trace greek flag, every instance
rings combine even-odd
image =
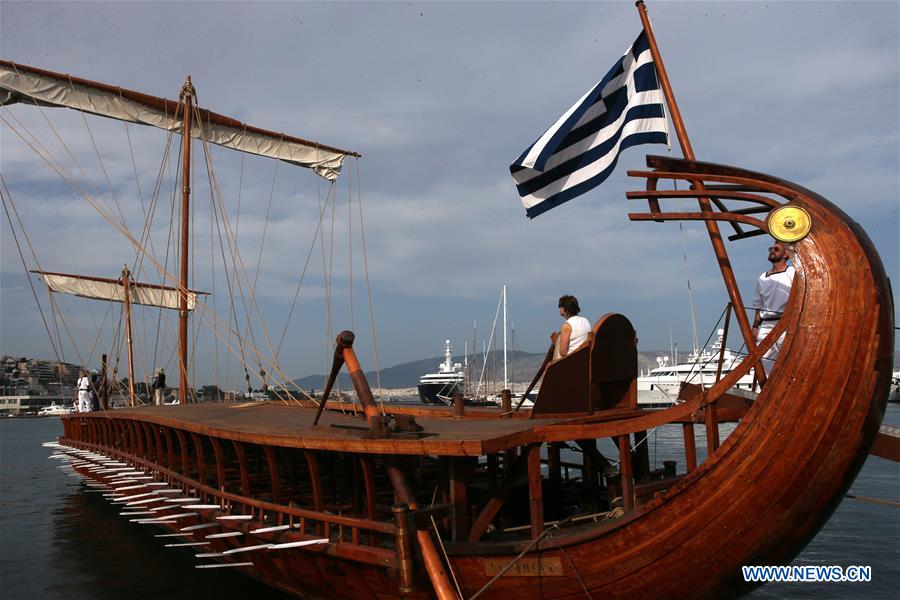
[[[652,143],[668,143],[667,126],[662,96],[646,35],[643,30],[636,40],[600,82],[584,95],[509,167],[529,219],[589,191],[604,181],[614,169],[621,151],[630,146]]]

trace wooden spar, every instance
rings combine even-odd
[[[190,183],[190,163],[192,100],[195,96],[195,91],[189,75],[180,93],[183,104],[184,129],[183,134],[183,187],[181,211],[181,253],[179,319],[179,404],[187,403],[187,378],[188,312],[187,307],[189,235]]]
[[[736,317],[745,342],[749,351],[752,352],[756,345],[749,321],[718,225],[715,220],[704,220],[723,279],[732,304],[736,309]],[[685,159],[693,161],[695,156],[657,45],[643,0],[637,0],[636,5],[640,16],[662,89],[666,99],[680,145]],[[709,197],[701,193],[698,197],[701,212],[707,215],[713,213]],[[765,383],[766,375],[760,362],[756,364],[757,377],[761,385]],[[698,180],[695,184],[696,189],[702,193],[705,189],[703,183]]]
[[[343,354],[341,350],[340,339],[338,335],[338,342],[334,351],[332,368],[322,394],[318,407],[316,415],[313,421],[313,425],[317,425],[329,397],[334,384],[344,363]]]
[[[453,587],[445,570],[444,565],[428,529],[417,529],[416,534],[428,576],[433,586],[436,595],[439,600],[461,600]],[[401,468],[392,462],[386,463],[386,469],[396,496],[399,502],[406,505],[414,511],[418,506],[413,493],[408,484]]]
[[[352,347],[355,337],[354,333],[344,330],[337,337],[332,369],[325,387],[313,424],[316,425],[328,400],[328,396],[341,368],[345,363],[353,385],[366,416],[368,422],[372,425],[380,415],[370,388],[366,380],[359,362]]]
[[[130,406],[135,406],[134,383],[133,342],[132,335],[129,286],[130,278],[130,273],[126,265],[122,272],[122,281],[124,289],[125,332],[126,336],[127,357],[129,380],[129,400]]]
[[[552,342],[545,357],[537,372],[517,404],[514,410],[518,411],[525,400],[542,376],[547,366],[553,359],[555,348],[555,343]]]
[[[343,359],[345,363],[353,385],[360,402],[363,406],[367,420],[371,425],[380,415],[374,400],[372,393],[359,362],[352,347],[355,337],[353,333],[349,331],[343,331],[338,337],[338,346],[341,348]]]

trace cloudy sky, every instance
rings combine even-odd
[[[313,241],[327,188],[300,168],[214,151],[216,179],[265,323],[248,341],[269,357],[278,345],[281,370],[296,377],[324,370],[328,317],[334,331],[354,327],[364,367],[375,366],[365,280],[366,264],[371,285],[380,366],[437,355],[446,337],[460,354],[477,324],[478,347],[489,336],[502,284],[507,284],[516,349],[543,353],[549,332],[558,327],[557,297],[574,293],[591,320],[610,310],[629,315],[639,332],[641,350],[667,349],[673,339],[683,351],[691,346],[690,317],[683,253],[685,247],[701,342],[714,328],[727,300],[703,225],[630,223],[625,191],[643,187],[624,172],[642,167],[646,153],[667,154],[664,145],[627,149],[614,176],[590,194],[532,220],[527,220],[507,170],[510,162],[607,71],[639,32],[640,22],[633,2],[549,3],[505,2],[46,3],[5,1],[0,5],[2,58],[174,99],[190,73],[202,106],[249,123],[359,152],[363,158],[349,161],[326,213],[324,240]],[[897,2],[652,2],[648,8],[697,158],[766,172],[804,185],[838,204],[870,233],[898,294],[898,151],[900,7]],[[119,206],[130,228],[139,232],[161,168],[164,173],[153,223],[153,254],[164,262],[174,186],[164,162],[165,133],[60,111],[18,107],[0,109],[2,175],[42,268],[113,278],[135,255],[122,236],[33,153],[16,132],[29,132],[99,201]],[[4,215],[0,280],[0,353],[50,358],[55,356]],[[49,329],[59,328],[65,360],[92,363],[91,352],[113,350],[118,311],[82,298],[60,301],[61,314]],[[195,287],[215,292],[208,305],[225,323],[230,319],[224,270],[207,265],[219,255],[205,168],[198,160],[195,178]],[[136,332],[140,369],[172,364],[173,322],[138,308]],[[237,386],[238,371],[221,341],[202,327],[196,342],[198,383],[224,378],[226,387]],[[766,262],[763,237],[728,245],[745,299]],[[322,261],[332,264],[331,313],[326,308]],[[311,258],[294,311],[290,309],[308,254]],[[367,254],[363,257],[358,211],[362,199]]]

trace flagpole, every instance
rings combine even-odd
[[[684,158],[694,162],[695,157],[666,71],[657,45],[643,0],[637,0],[635,4],[638,10],[663,92],[669,109]],[[732,304],[736,307],[744,307],[739,290],[717,222],[710,220],[704,220]],[[745,310],[735,310],[737,320],[749,353],[755,350],[756,342]],[[712,213],[712,208],[708,197],[698,197],[701,213]],[[766,376],[759,362],[756,367],[758,378],[761,384],[765,382]],[[696,189],[703,190],[704,186],[700,180],[694,184]]]

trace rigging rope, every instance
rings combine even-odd
[[[166,256],[163,265],[156,259],[152,250],[153,243],[150,234],[153,218],[162,188],[164,176],[168,171],[169,160],[171,156],[171,131],[168,136],[163,159],[159,170],[153,196],[149,208],[146,204],[137,170],[135,154],[129,128],[125,124],[125,131],[129,146],[129,152],[132,169],[135,174],[135,179],[142,210],[145,220],[139,240],[129,232],[125,222],[126,221],[98,146],[86,118],[82,115],[87,130],[90,137],[115,204],[115,210],[107,203],[103,205],[103,199],[95,196],[95,189],[89,180],[85,182],[76,181],[50,154],[35,137],[32,143],[19,128],[11,126],[11,128],[35,154],[49,166],[77,193],[81,196],[108,222],[128,240],[136,250],[137,254],[135,258],[134,267],[135,272],[140,272],[145,259],[150,261],[157,269],[163,277],[163,281],[176,279],[167,271],[173,229],[168,237],[170,243],[166,245]],[[329,305],[329,330],[333,329],[333,316],[330,305],[333,298],[334,230],[336,220],[335,211],[335,203],[332,201],[332,222],[330,227],[332,237],[329,243],[329,252],[326,257],[324,234],[319,239],[320,248],[323,253],[323,268],[325,272],[326,284],[326,289]],[[252,336],[253,328],[249,328],[251,304],[265,332],[265,326],[263,322],[259,306],[253,293],[257,284],[261,265],[261,249],[251,293],[250,304],[243,296],[243,287],[239,286],[242,291],[242,299],[247,318],[248,328]],[[243,280],[250,282],[237,249],[236,236],[231,235],[228,223],[223,210],[222,215],[225,223],[225,239],[234,247],[232,272],[243,276]],[[203,139],[203,145],[207,161],[207,168],[211,183],[211,194],[214,206],[217,201],[222,208],[221,192],[218,187],[205,139]],[[376,370],[378,374],[378,387],[381,388],[380,373],[377,356],[377,347],[374,334],[375,330],[367,262],[366,257],[366,282],[369,299],[369,309],[373,332],[373,347],[376,358]],[[63,312],[59,310],[56,302],[51,294],[50,302],[55,323],[60,316],[63,327],[70,341],[77,350],[81,347],[75,343]],[[352,272],[353,268],[352,247],[352,219],[349,219],[350,235],[348,242],[349,250],[350,287],[349,292],[350,298],[351,324],[355,327],[355,317],[352,304]],[[162,320],[160,311],[156,326],[157,330],[156,343],[153,353],[153,362],[157,365],[160,347]],[[54,133],[82,174],[86,176],[84,170],[70,150],[65,144],[42,110],[41,112],[54,132]],[[57,333],[55,343],[49,324],[45,322],[45,327],[57,352],[62,352],[62,337],[57,323]],[[211,324],[215,330],[216,320],[203,305],[201,312],[201,320]],[[320,196],[321,211],[319,223],[317,225],[317,236],[321,231],[322,223],[329,198],[322,205]],[[262,357],[254,347],[261,376],[265,377],[265,370]],[[365,243],[364,226],[362,222],[362,209],[360,201],[359,211],[361,221],[360,230],[365,254]],[[266,218],[267,224],[270,217],[271,204],[276,180],[273,174],[273,188],[270,194],[269,211]],[[348,214],[352,216],[352,186],[349,191]],[[199,330],[195,329],[193,339],[193,345],[196,350],[199,338]],[[221,227],[219,227],[220,249],[224,256],[224,249]],[[109,309],[101,321],[104,325],[109,319]],[[279,352],[286,334],[287,324],[279,344]],[[234,318],[237,326],[236,313],[233,306],[230,318]],[[241,160],[241,188],[243,179],[243,154]],[[171,214],[175,213],[175,203],[173,198]],[[116,330],[121,331],[121,316]],[[10,124],[9,120],[0,116],[5,124]],[[8,112],[13,120],[18,121],[14,114]],[[202,119],[197,119],[202,130]],[[146,321],[141,321],[144,325],[146,334]],[[273,356],[277,358],[278,353],[273,352]],[[114,364],[118,365],[118,355]],[[181,288],[176,283],[176,290]],[[115,366],[113,372],[118,372]],[[359,168],[357,162],[357,174]],[[299,293],[295,297],[295,302]],[[240,336],[236,336],[239,341]],[[242,363],[247,362],[242,359]],[[177,175],[175,180],[177,184]]]
[[[383,393],[381,382],[381,372],[378,352],[377,349],[377,339],[371,288],[369,274],[365,231],[363,215],[361,185],[359,170],[359,160],[357,157],[356,162],[357,190],[357,204],[359,213],[360,231],[363,253],[364,266],[370,321],[372,336],[372,342],[377,384],[382,413],[385,413]]]
[[[325,210],[331,197],[331,191],[326,197],[326,202],[324,206],[320,204],[319,216],[313,238],[311,242],[300,278],[294,294],[290,309],[274,356],[277,361],[285,338],[286,333],[292,317],[311,258],[312,252],[314,251],[324,219]]]
[[[20,245],[16,231],[11,218],[7,201],[12,206],[12,198],[4,178],[0,175],[0,181],[6,194],[0,194],[6,216],[25,272],[25,276],[28,282],[36,303],[43,323],[50,339],[51,346],[58,362],[62,362],[60,351],[55,343],[33,283],[29,273],[26,261]],[[21,219],[18,214],[14,209],[19,226],[22,227]],[[34,255],[33,248],[31,253]]]

